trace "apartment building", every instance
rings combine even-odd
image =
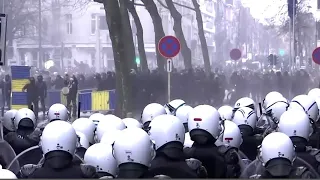
[[[82,62],[94,67],[96,71],[109,70],[113,70],[114,68],[112,48],[107,25],[105,19],[105,13],[102,4],[90,2],[84,7],[80,7],[73,9],[75,7],[65,7],[60,5],[58,0],[52,0],[51,7],[47,8],[49,10],[42,13],[42,22],[41,51],[42,57],[39,58],[39,39],[36,26],[34,29],[34,38],[24,38],[15,39],[13,43],[13,50],[9,56],[9,63],[23,65],[39,66],[39,59],[43,62],[49,60],[53,60],[55,64],[61,67],[72,67],[76,63]],[[156,49],[154,41],[154,31],[151,18],[146,9],[142,6],[135,6],[144,29],[144,35],[145,47],[150,68],[156,68]],[[185,36],[189,46],[193,49],[197,49],[194,57],[202,57],[197,54],[201,53],[195,14],[192,10],[182,7],[176,6],[183,16],[183,28]],[[214,47],[214,16],[215,16],[213,4],[206,0],[199,0],[203,17],[205,34],[207,38],[208,47]],[[158,4],[157,5],[159,12],[162,17],[164,30],[166,35],[174,35],[173,28],[173,21],[167,9]],[[179,3],[193,7],[192,2],[188,0],[180,0]],[[135,29],[133,20],[130,16],[131,20],[135,45],[137,46],[135,34]],[[23,32],[19,32],[23,36]]]

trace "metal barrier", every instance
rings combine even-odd
[[[81,112],[100,111],[113,111],[116,107],[116,95],[115,90],[105,91],[97,91],[90,89],[86,89],[84,90],[79,90],[78,93],[77,98],[77,102],[81,102],[81,106],[80,108]],[[47,96],[46,103],[46,107],[50,107],[52,105],[56,103],[60,103],[66,105],[67,105],[67,99],[65,95],[63,95],[61,91],[55,90],[49,90]]]

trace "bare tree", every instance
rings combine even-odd
[[[146,72],[148,69],[148,64],[145,50],[143,32],[143,28],[139,17],[136,11],[135,7],[134,2],[129,0],[124,0],[128,2],[127,7],[133,18],[135,23],[137,40],[138,46],[139,55],[141,62],[141,68],[143,72]]]
[[[170,12],[171,16],[174,20],[174,22],[173,29],[177,37],[180,41],[181,45],[181,52],[184,60],[184,64],[186,69],[190,69],[192,68],[192,64],[191,57],[192,59],[191,52],[191,51],[187,44],[182,28],[182,16],[178,10],[176,9],[172,0],[165,0],[167,7]]]
[[[162,20],[160,16],[156,5],[154,2],[154,0],[141,0],[144,4],[146,9],[149,13],[153,22],[154,29],[155,33],[155,47],[159,46],[158,45],[158,43],[162,37],[166,36],[165,35],[162,24]],[[164,65],[165,61],[163,57],[161,55],[157,48],[156,48],[157,62],[158,68],[160,72],[163,72],[164,70]]]
[[[122,18],[122,23],[123,29],[121,30],[125,32],[122,34],[126,37],[123,38],[126,39],[126,43],[125,44],[127,52],[126,54],[127,58],[130,68],[137,70],[137,66],[135,62],[135,48],[133,40],[132,29],[130,23],[130,21],[128,11],[128,1],[124,0],[120,0],[119,2],[120,6],[120,11]]]
[[[201,45],[203,58],[204,62],[204,66],[206,73],[210,73],[211,71],[210,61],[208,49],[206,40],[204,32],[203,25],[202,14],[200,10],[200,6],[197,1],[198,0],[192,0],[193,5],[196,13],[196,17],[198,28],[198,33]]]
[[[192,1],[194,8],[188,6],[175,2],[173,2],[173,4],[181,7],[186,8],[192,11],[195,11],[198,28],[198,33],[201,45],[202,52],[204,63],[206,73],[210,73],[211,71],[210,61],[208,49],[204,31],[203,26],[202,14],[200,9],[200,5],[198,4],[197,0],[192,0]],[[167,9],[168,9],[168,5],[167,7],[161,0],[157,0],[160,4],[162,6]]]
[[[131,104],[132,106],[131,97],[131,92],[132,87],[130,82],[129,73],[129,60],[126,54],[128,51],[125,46],[126,38],[125,40],[126,35],[123,33],[127,33],[122,29],[125,28],[121,14],[120,6],[118,1],[103,0],[104,7],[106,15],[106,18],[109,29],[110,38],[112,42],[112,45],[114,57],[116,73],[116,81],[117,99],[117,103],[116,114],[120,117],[126,117],[127,113],[131,111]]]
[[[303,49],[310,54],[313,49],[316,45],[316,20],[312,14],[309,10],[310,6],[309,7],[310,0],[298,0],[296,8],[296,15],[294,27],[295,33],[294,42],[293,40],[294,48],[294,53],[295,51],[294,57],[298,55],[298,56],[302,56]],[[278,13],[273,17],[268,20],[273,31],[276,30],[278,38],[281,37],[285,37],[287,40],[290,36],[289,29],[291,23],[292,28],[292,20],[288,18],[288,13],[287,8],[282,7],[280,13]],[[280,24],[275,22],[278,21],[282,22]]]

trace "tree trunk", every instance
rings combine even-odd
[[[224,37],[221,28],[222,21],[222,17],[220,11],[219,5],[219,1],[217,1],[215,5],[216,6],[216,10],[215,15],[216,13],[215,23],[216,31],[215,36],[216,50],[215,57],[216,57],[215,61],[218,62],[222,60],[224,60],[223,53],[223,45]]]
[[[206,73],[209,74],[211,71],[210,61],[208,49],[206,40],[204,32],[203,25],[202,14],[200,10],[200,6],[197,1],[198,0],[192,0],[192,2],[194,6],[196,14],[197,23],[198,27],[198,32],[201,45],[203,58],[204,62],[204,65]]]
[[[129,1],[130,0],[125,0],[127,4],[127,7],[133,18],[135,23],[137,32],[136,33],[138,46],[139,56],[141,63],[141,68],[143,72],[149,71],[148,70],[148,64],[145,50],[143,32],[143,28],[139,17],[134,6],[134,3]]]
[[[190,69],[192,68],[192,64],[191,60],[192,56],[191,55],[191,51],[187,44],[182,28],[182,15],[177,10],[174,5],[172,0],[165,0],[166,3],[171,15],[174,20],[174,24],[173,29],[177,37],[180,41],[181,47],[181,52],[184,60],[184,64],[186,69]]]
[[[111,39],[114,57],[116,73],[116,90],[117,100],[116,111],[116,115],[122,118],[126,117],[126,115],[131,109],[131,90],[132,86],[130,84],[129,68],[128,61],[126,54],[127,52],[125,46],[126,39],[123,35],[124,31],[121,30],[125,28],[122,22],[122,18],[118,1],[113,0],[111,1],[107,0],[103,1],[107,22],[109,29],[110,39]]]
[[[125,52],[127,52],[126,56],[128,56],[127,60],[129,60],[128,63],[130,64],[128,64],[131,69],[133,69],[137,70],[137,66],[135,62],[135,47],[133,39],[132,30],[130,23],[130,20],[127,8],[127,4],[126,1],[122,0],[120,0],[120,10],[122,22],[123,29],[122,29],[124,37],[125,41],[126,39],[125,47],[127,51]]]
[[[155,45],[157,58],[157,62],[158,68],[160,72],[164,72],[165,59],[162,56],[159,52],[157,46],[158,48],[158,43],[162,37],[166,36],[165,35],[162,24],[162,20],[160,16],[156,5],[154,2],[154,0],[141,0],[144,4],[152,19],[154,27],[155,37]]]

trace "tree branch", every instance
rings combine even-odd
[[[160,0],[157,0],[160,5],[167,9],[169,8]]]
[[[195,11],[195,8],[190,7],[176,2],[174,2],[172,3],[178,6],[182,7]],[[160,0],[157,0],[160,5],[167,9],[169,8]]]

